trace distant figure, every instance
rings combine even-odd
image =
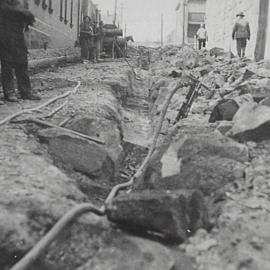
[[[205,28],[204,24],[201,24],[199,30],[197,32],[197,37],[199,44],[199,50],[201,50],[201,49],[206,47],[207,36],[207,32]]]
[[[0,0],[0,49],[1,71],[1,78],[5,101],[13,102],[17,101],[14,84],[13,70],[15,70],[16,80],[17,78],[18,89],[22,99],[38,100],[41,98],[32,92],[31,85],[28,73],[28,52],[24,37],[24,32],[27,31],[29,25],[33,25],[35,19],[33,14],[28,10],[22,7],[18,0]]]
[[[245,52],[247,44],[247,40],[250,40],[250,28],[249,24],[244,18],[245,16],[243,12],[241,12],[236,15],[237,19],[233,29],[232,38],[234,41],[236,38],[237,48],[237,52],[239,57],[245,57]]]
[[[92,36],[93,36],[93,30],[91,22],[91,18],[89,16],[85,16],[81,25],[80,26],[80,36],[81,54],[81,58],[89,61],[91,53],[90,51],[93,46]]]
[[[98,62],[100,59],[100,55],[103,51],[104,32],[103,25],[104,27],[103,21],[101,21],[100,20],[99,25],[96,30],[96,36],[97,34],[96,39],[97,46],[96,53],[96,61]]]

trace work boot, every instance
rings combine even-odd
[[[10,93],[5,95],[5,100],[9,102],[18,102],[18,98],[17,98],[15,93]]]
[[[30,93],[32,92],[25,94],[23,94],[21,95],[22,99],[27,100],[41,100],[41,96],[35,93]]]

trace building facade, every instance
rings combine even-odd
[[[23,5],[31,11],[36,16],[36,22],[35,24],[26,35],[27,42],[29,48],[41,48],[45,46],[52,48],[60,48],[74,46],[79,36],[79,27],[82,21],[83,16],[89,15],[95,21],[100,20],[100,13],[96,5],[90,0],[21,0]]]
[[[223,48],[228,51],[229,49],[236,55],[236,45],[232,38],[232,31],[236,18],[236,14],[242,11],[245,13],[246,17],[250,24],[251,32],[251,39],[248,43],[247,50],[247,56],[260,60],[266,58],[270,59],[270,28],[268,28],[268,23],[270,20],[270,11],[269,0],[229,0],[223,1],[211,0],[207,0],[206,11],[206,23],[209,39],[208,47],[218,47]]]
[[[205,23],[206,5],[206,0],[179,0],[178,4],[176,8],[176,27],[174,37],[175,35],[175,43],[180,44],[191,44],[196,45],[195,37],[200,25]]]

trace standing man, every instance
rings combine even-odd
[[[0,49],[1,71],[1,78],[5,101],[16,102],[17,98],[15,92],[13,70],[15,70],[16,80],[17,78],[18,89],[22,99],[37,100],[41,100],[38,95],[33,94],[28,73],[28,62],[27,55],[28,53],[24,37],[24,31],[28,31],[28,26],[33,24],[35,20],[33,14],[28,10],[23,8],[18,0],[0,0]]]
[[[236,15],[237,19],[233,29],[232,38],[234,41],[236,38],[237,48],[237,52],[239,57],[245,57],[245,52],[247,44],[247,40],[250,40],[250,28],[249,24],[244,18],[245,16],[243,12],[241,12]]]
[[[199,50],[201,50],[201,48],[205,48],[206,46],[207,36],[207,32],[205,28],[204,24],[201,24],[199,30],[197,32],[197,37],[199,44]]]
[[[92,19],[88,16],[84,16],[82,24],[80,26],[80,36],[81,54],[81,58],[85,60],[89,60],[91,52],[90,53],[91,41],[93,34],[93,30],[91,20]]]

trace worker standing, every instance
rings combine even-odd
[[[81,54],[81,58],[85,60],[89,60],[90,59],[91,51],[90,53],[91,48],[91,44],[93,32],[92,24],[91,23],[91,19],[89,16],[85,16],[81,25],[80,26],[80,36]]]
[[[204,24],[201,24],[199,30],[197,32],[197,37],[199,44],[199,50],[201,50],[201,49],[206,47],[207,36],[207,32],[205,28]]]
[[[16,80],[17,78],[18,89],[22,99],[36,100],[40,100],[40,96],[33,93],[28,73],[28,52],[24,37],[24,32],[28,30],[29,25],[33,25],[35,19],[33,14],[28,10],[22,7],[19,1],[15,0],[2,0],[0,3],[0,49],[1,71],[1,78],[5,101],[16,102],[18,101],[15,91],[13,71],[15,69]]]
[[[250,28],[249,24],[244,18],[245,16],[243,12],[241,12],[236,15],[237,19],[233,29],[232,38],[234,40],[236,39],[237,48],[237,52],[239,57],[245,57],[245,53],[247,44],[247,40],[250,40]]]

